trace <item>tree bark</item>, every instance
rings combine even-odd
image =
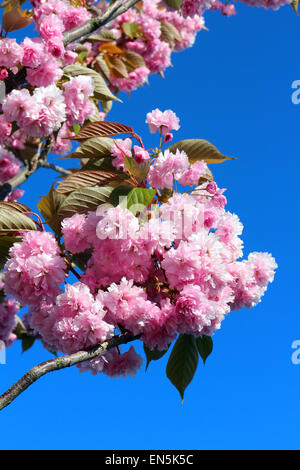
[[[18,381],[3,394],[0,397],[0,410],[4,409],[31,385],[41,377],[50,372],[66,368],[94,358],[102,355],[108,350],[123,344],[126,344],[140,338],[141,335],[134,336],[129,332],[125,332],[115,336],[107,341],[100,344],[88,351],[80,351],[73,354],[59,357],[42,363],[32,368]]]

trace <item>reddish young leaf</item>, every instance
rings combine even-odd
[[[133,132],[132,127],[120,123],[105,121],[98,121],[96,122],[92,122],[86,125],[81,129],[77,135],[71,138],[71,140],[84,141],[91,138],[98,137],[107,137],[120,134],[132,134]]]
[[[82,187],[97,185],[104,185],[108,184],[112,181],[120,179],[122,175],[116,172],[101,171],[95,170],[82,170],[84,171],[79,171],[66,177],[59,185],[56,190],[58,193],[65,194],[69,193],[73,191]]]
[[[0,201],[0,208],[3,208],[8,210],[12,209],[22,213],[30,213],[32,212],[30,208],[25,205],[21,203],[17,202]]]

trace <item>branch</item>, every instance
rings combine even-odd
[[[43,144],[41,141],[38,147],[37,151],[30,161],[25,165],[25,168],[12,178],[4,183],[0,185],[0,201],[5,199],[8,194],[15,189],[24,183],[38,168],[42,167],[54,169],[65,175],[66,170],[51,164],[46,161],[54,142],[53,138],[48,138],[43,149],[41,150]]]
[[[49,162],[47,161],[43,161],[39,162],[39,167],[51,169],[59,173],[64,176],[67,176],[71,174],[72,172],[57,165]]]
[[[33,174],[37,169],[38,167],[38,160],[40,156],[41,148],[43,144],[41,141],[36,152],[30,161],[26,163],[25,168],[12,178],[1,185],[0,186],[0,201],[5,199],[8,194],[26,181],[32,173]],[[46,142],[44,151],[47,147],[47,143]]]
[[[116,0],[113,4],[109,6],[105,12],[96,17],[94,17],[85,23],[71,30],[64,33],[64,42],[63,40],[65,46],[77,40],[82,37],[92,33],[101,27],[110,22],[118,16],[125,12],[137,3],[140,0]]]
[[[102,355],[107,351],[122,344],[126,344],[140,338],[141,335],[134,336],[128,332],[120,334],[101,344],[96,346],[88,351],[80,351],[73,354],[59,357],[42,363],[32,368],[17,382],[2,395],[0,397],[0,411],[7,406],[13,401],[31,385],[41,377],[47,373],[69,367]]]

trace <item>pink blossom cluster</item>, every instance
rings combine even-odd
[[[223,3],[219,0],[183,0],[180,7],[180,11],[184,17],[193,17],[196,15],[203,15],[206,10],[220,10],[224,16],[231,16],[237,13],[234,4],[229,2]],[[245,3],[251,6],[261,7],[261,6],[267,9],[271,8],[275,10],[286,4],[290,4],[290,0],[240,0]]]
[[[252,253],[246,261],[237,261],[242,255],[242,242],[239,237],[242,231],[242,225],[236,215],[226,212],[220,203],[218,188],[212,198],[208,198],[209,190],[202,188],[201,204],[197,199],[199,195],[175,194],[167,203],[162,204],[160,217],[141,224],[136,217],[127,210],[119,207],[102,210],[98,214],[80,216],[79,224],[82,242],[85,238],[83,233],[91,233],[91,219],[94,219],[94,237],[88,237],[93,253],[87,270],[82,276],[82,280],[91,290],[107,312],[105,320],[116,327],[121,326],[135,334],[142,334],[142,338],[149,348],[166,349],[179,332],[198,336],[203,334],[210,335],[218,328],[229,310],[256,305],[273,279],[276,266],[274,259],[268,253]],[[68,232],[74,233],[75,216],[64,221],[64,239],[68,240]],[[78,241],[70,237],[67,249],[78,251]],[[84,244],[79,249],[86,249],[88,245]]]
[[[105,320],[116,328],[122,327],[136,335],[142,334],[141,338],[149,348],[166,349],[178,334],[211,335],[219,328],[224,317],[232,310],[254,306],[259,302],[269,283],[273,281],[276,264],[274,258],[269,253],[251,253],[247,260],[239,260],[243,255],[243,243],[240,237],[244,228],[237,216],[225,210],[226,197],[214,181],[197,182],[208,172],[206,162],[200,161],[190,164],[186,153],[178,150],[172,154],[168,149],[155,157],[147,176],[147,183],[159,191],[165,188],[172,190],[175,178],[183,185],[194,187],[186,193],[175,193],[158,208],[156,204],[138,217],[124,206],[124,199],[118,207],[108,205],[100,206],[97,211],[86,214],[76,214],[62,223],[65,248],[73,254],[92,249],[86,270],[81,274],[81,281],[86,284],[107,313]],[[121,168],[124,157],[135,158],[130,139],[116,141],[112,153]],[[82,367],[85,371],[89,366],[93,372],[105,369],[105,357]],[[162,112],[155,112],[163,117],[156,121],[156,130],[161,130],[161,121],[168,127],[168,122]],[[172,117],[169,131],[178,124],[177,115],[168,113]],[[147,120],[151,126],[151,112]]]
[[[5,97],[3,104],[3,112],[6,119],[11,122],[16,122],[19,127],[22,128],[26,135],[34,137],[41,137],[50,135],[54,131],[59,129],[62,123],[66,118],[66,107],[62,91],[54,85],[36,88],[32,96],[27,89],[18,90],[14,90]]]
[[[15,243],[10,250],[10,257],[5,266],[5,289],[7,294],[12,294],[23,305],[35,305],[43,301],[49,301],[54,299],[60,292],[60,285],[63,283],[65,275],[65,264],[60,255],[60,251],[57,243],[52,234],[44,232],[37,232],[31,231],[24,234],[22,242]]]
[[[199,203],[193,195],[177,194],[162,206],[160,221],[153,219],[139,226],[137,218],[126,209],[111,208],[101,215],[95,225],[96,237],[89,239],[94,251],[87,270],[82,276],[82,281],[87,284],[107,311],[106,320],[117,328],[119,325],[135,334],[143,333],[142,338],[150,348],[166,349],[178,333],[188,333],[197,336],[202,334],[211,335],[220,325],[226,314],[232,309],[254,306],[259,302],[269,283],[273,280],[276,263],[268,253],[254,253],[245,261],[236,261],[242,254],[242,242],[239,237],[242,231],[242,225],[236,215],[225,212],[223,207],[209,198],[207,204]],[[75,216],[64,221],[64,237],[68,232],[68,226],[74,227]],[[181,239],[179,238],[179,213],[185,215]],[[82,233],[83,222],[88,223],[90,216],[81,216],[80,224]],[[77,248],[74,243],[66,249]],[[165,225],[169,215],[168,230]],[[218,200],[218,189],[215,194]]]
[[[171,65],[171,52],[182,50],[193,45],[196,35],[204,26],[204,20],[202,16],[196,15],[192,17],[185,18],[178,12],[163,8],[158,0],[143,0],[139,9],[131,9],[116,18],[109,28],[114,32],[118,45],[125,51],[132,51],[137,53],[142,56],[145,62],[145,66],[140,66],[129,72],[127,77],[121,78],[111,74],[110,81],[114,86],[122,91],[129,92],[146,82],[149,75],[155,73],[162,73],[165,69]],[[177,29],[178,33],[172,45],[165,41],[162,32],[162,24],[166,22]],[[123,23],[133,24],[138,27],[138,34],[134,37],[124,35]],[[94,45],[95,50],[98,45]]]
[[[66,218],[61,225],[63,243],[59,244],[50,233],[35,231],[24,233],[22,242],[13,244],[5,268],[5,292],[12,295],[23,305],[29,305],[28,323],[49,350],[68,354],[84,349],[88,349],[111,338],[116,330],[125,330],[140,338],[149,349],[166,350],[178,334],[211,335],[220,328],[223,320],[230,311],[257,305],[273,278],[277,264],[271,254],[254,252],[243,260],[242,224],[237,216],[225,210],[227,201],[224,193],[211,178],[206,178],[209,169],[204,161],[190,163],[187,153],[178,149],[172,152],[168,149],[162,151],[163,141],[162,137],[179,128],[179,120],[174,112],[156,109],[146,116],[150,132],[160,131],[160,144],[157,150],[147,152],[140,140],[140,146],[132,146],[131,139],[116,140],[111,150],[115,166],[128,173],[125,158],[134,159],[137,166],[148,162],[145,178],[136,183],[140,190],[148,192],[153,188],[153,200],[145,206],[126,206],[126,197],[116,207],[108,203],[99,206],[97,210]],[[102,372],[112,377],[134,375],[141,365],[141,359],[132,348],[121,355],[114,349],[80,366],[80,371]],[[62,286],[68,271],[65,261],[83,253],[85,258],[85,267],[79,275],[79,282]],[[36,90],[37,97],[47,100],[46,88]],[[76,86],[83,85],[79,95],[89,89],[89,83],[76,82]],[[70,99],[78,99],[72,89],[74,81],[69,81]],[[54,105],[49,99],[45,103],[49,113]],[[177,192],[177,181],[188,189]],[[160,197],[166,189],[167,198]],[[17,91],[10,96],[19,96]],[[20,117],[23,111],[19,108]]]
[[[132,142],[130,138],[125,138],[124,140],[120,139],[116,139],[111,149],[111,154],[114,158],[112,162],[113,166],[119,169],[124,169],[124,161],[126,157],[130,158],[134,158],[135,162],[139,164],[143,163],[150,159],[149,152],[142,147],[134,145],[132,149]]]
[[[13,154],[13,153],[7,150],[0,144],[0,183],[5,183],[18,174],[22,166],[20,162]],[[15,189],[6,196],[5,200],[12,202],[16,201],[24,195],[24,191],[19,189]]]
[[[70,131],[66,128],[65,124],[71,125],[77,123],[83,124],[86,119],[94,113],[94,105],[90,102],[89,97],[93,94],[94,88],[93,82],[90,76],[79,75],[65,82],[63,91],[55,85],[43,86],[35,88],[32,95],[26,88],[19,90],[14,90],[5,97],[2,108],[3,110],[3,116],[2,120],[3,124],[3,135],[7,134],[11,128],[11,122],[15,122],[26,136],[43,138],[42,137],[50,135],[62,127],[63,136],[70,135]],[[64,147],[67,151],[71,144],[66,143]],[[1,122],[0,124],[0,133],[1,131]],[[58,138],[61,139],[61,133]],[[59,140],[58,146],[62,140]]]
[[[0,183],[4,183],[18,174],[22,166],[20,162],[13,154],[13,153],[7,150],[2,146],[0,146]]]
[[[173,111],[167,110],[163,112],[157,108],[150,113],[147,114],[146,121],[149,127],[150,133],[154,133],[158,131],[164,136],[172,130],[177,130],[180,128],[179,123],[179,119]]]
[[[273,8],[271,9],[278,10],[281,6],[292,3],[288,0],[240,0],[245,3],[246,3],[251,6],[260,7],[262,7],[266,9]]]
[[[99,371],[112,378],[127,377],[135,377],[138,369],[141,368],[143,361],[142,357],[136,353],[135,349],[132,345],[127,352],[120,353],[115,349],[110,350],[103,355],[89,361],[85,361],[77,366],[81,372],[91,371],[92,375],[96,375]]]
[[[18,314],[20,307],[16,300],[11,297],[5,297],[4,290],[4,283],[0,278],[0,295],[1,299],[0,308],[0,347],[2,341],[6,347],[10,346],[15,340],[16,336],[13,332],[16,325],[16,315]]]
[[[89,98],[93,93],[93,83],[91,77],[79,76],[64,83],[64,89],[58,88],[56,83],[63,77],[63,66],[74,63],[78,55],[72,50],[73,46],[65,48],[63,42],[63,33],[89,20],[92,16],[85,7],[75,7],[68,0],[32,1],[34,22],[39,36],[32,38],[27,37],[19,44],[13,38],[0,38],[0,78],[5,79],[10,75],[16,74],[22,66],[26,71],[26,79],[30,88],[15,89],[5,97],[0,118],[0,143],[12,148],[23,149],[27,137],[46,137],[57,131],[63,126],[63,131],[57,138],[57,152],[61,153],[70,149],[70,144],[62,141],[62,137],[67,136],[71,125],[75,123],[83,123],[95,110]],[[12,124],[19,126],[12,134]]]
[[[84,7],[76,7],[66,0],[52,0],[45,2],[32,1],[33,7],[33,18],[39,37],[33,39],[26,37],[21,44],[17,44],[16,39],[6,38],[0,40],[0,66],[4,68],[1,74],[3,78],[7,77],[8,73],[4,74],[5,69],[9,69],[14,73],[18,72],[18,67],[23,66],[27,68],[27,80],[30,85],[39,87],[54,84],[61,78],[62,73],[61,67],[68,64],[73,63],[77,56],[73,51],[65,48],[63,42],[63,33],[85,22],[91,18],[91,14]]]

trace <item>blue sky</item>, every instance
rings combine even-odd
[[[205,367],[201,364],[181,406],[179,395],[165,376],[166,358],[150,365],[147,374],[141,369],[136,379],[114,380],[101,375],[79,374],[76,368],[54,373],[41,379],[1,413],[0,449],[300,449],[299,415],[300,367],[291,363],[292,341],[300,339],[300,328],[298,292],[299,264],[299,193],[300,145],[299,139],[300,107],[291,103],[292,82],[300,78],[298,37],[300,20],[288,6],[277,12],[268,12],[238,4],[238,15],[227,19],[215,12],[205,15],[209,32],[201,32],[194,47],[172,57],[174,67],[166,71],[166,80],[151,76],[150,86],[124,97],[124,103],[114,105],[109,119],[132,125],[138,134],[147,135],[145,114],[155,108],[173,109],[181,120],[181,127],[174,138],[204,138],[211,141],[226,155],[236,156],[237,160],[211,166],[219,186],[227,189],[228,209],[238,214],[244,224],[245,255],[252,251],[270,251],[275,257],[279,266],[275,279],[259,306],[230,314],[214,337],[214,350]],[[38,344],[21,356],[20,345],[16,344],[7,350],[7,365],[0,365],[0,390],[4,391],[33,365],[49,358],[49,353]],[[26,191],[23,201],[34,209],[39,197],[47,193],[55,174],[48,170],[40,170],[23,186]],[[149,134],[145,140],[149,146],[154,142]]]

